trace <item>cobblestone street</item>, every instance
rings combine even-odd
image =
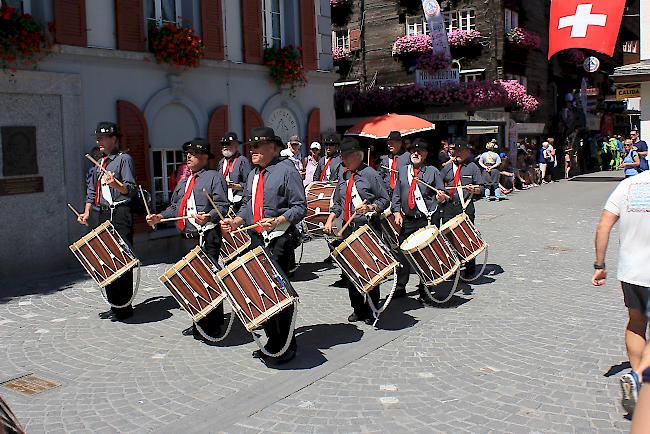
[[[0,382],[31,373],[61,385],[35,396],[25,396],[1,387],[0,391],[30,433],[199,432],[256,433],[448,432],[453,433],[626,432],[630,427],[619,404],[618,374],[627,365],[623,337],[626,313],[613,271],[605,287],[592,288],[593,236],[602,205],[620,177],[612,172],[585,176],[514,194],[509,201],[477,203],[477,225],[490,245],[487,274],[472,285],[463,284],[447,306],[425,307],[416,301],[416,276],[409,281],[410,298],[393,300],[375,328],[346,322],[351,311],[346,289],[329,286],[340,276],[337,267],[322,262],[329,250],[322,239],[305,244],[302,264],[293,280],[300,297],[297,326],[298,358],[274,369],[250,356],[256,345],[238,320],[225,342],[210,346],[180,333],[192,323],[157,279],[173,262],[144,266],[134,317],[121,324],[105,318],[107,309],[94,283],[83,274],[64,275],[3,289],[0,301]],[[617,246],[615,233],[606,262],[615,270]],[[382,285],[382,298],[389,292],[391,281]]]

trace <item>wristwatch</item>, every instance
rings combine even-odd
[[[601,270],[606,268],[605,262],[601,263],[598,263],[594,262],[594,269],[597,270]]]

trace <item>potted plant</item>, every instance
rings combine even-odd
[[[9,68],[13,70],[18,66],[35,66],[39,60],[48,55],[51,50],[52,44],[50,39],[41,25],[34,20],[30,14],[24,14],[19,12],[14,8],[4,5],[0,6],[0,66],[4,69]]]
[[[294,96],[297,87],[301,87],[306,84],[307,79],[302,61],[302,48],[289,45],[281,48],[269,47],[265,48],[264,53],[264,63],[269,69],[270,78],[280,90],[281,89],[288,86],[290,95]]]
[[[541,39],[540,35],[534,32],[526,30],[520,27],[515,27],[506,34],[506,39],[509,44],[514,47],[526,49],[539,49],[541,44]]]
[[[166,63],[177,67],[186,68],[191,68],[198,67],[204,55],[202,39],[196,35],[192,29],[181,27],[174,23],[166,23],[161,26],[155,23],[149,26],[149,35],[150,51],[153,53],[157,63]]]

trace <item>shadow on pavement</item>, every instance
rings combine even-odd
[[[609,369],[609,370],[602,375],[605,377],[610,377],[618,374],[622,372],[623,371],[631,369],[631,366],[629,361],[624,361],[626,362],[622,362],[617,365],[612,365]]]
[[[124,321],[126,324],[141,324],[158,322],[166,319],[172,316],[171,310],[180,308],[175,299],[171,296],[158,296],[149,298],[142,302],[134,306],[134,313],[132,317]]]
[[[87,281],[89,278],[84,272],[78,271],[72,271],[54,275],[45,276],[30,280],[2,282],[2,297],[0,297],[0,304],[8,303],[15,298],[38,294],[43,295],[65,290],[73,287],[81,282]]]
[[[318,324],[299,327],[296,331],[296,338],[298,345],[298,354],[295,359],[283,365],[269,365],[269,367],[279,370],[301,370],[310,369],[322,365],[328,360],[321,350],[328,349],[338,345],[348,344],[360,341],[364,332],[353,324],[343,323],[336,324]]]
[[[254,341],[251,334],[244,326],[237,316],[235,316],[233,324],[229,334],[223,341],[215,342],[203,341],[204,345],[219,347],[226,347],[243,345]],[[230,319],[230,315],[237,315],[231,312],[224,315],[224,324],[222,327],[222,333],[225,332],[227,326]]]
[[[599,177],[589,176],[580,176],[572,178],[568,181],[573,182],[618,182],[623,180],[625,178],[622,176],[603,176]]]
[[[331,263],[317,262],[315,263],[301,263],[297,269],[294,275],[291,279],[292,282],[301,282],[315,280],[319,278],[318,273],[336,268],[336,266]]]

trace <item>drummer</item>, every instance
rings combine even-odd
[[[472,149],[469,144],[456,144],[453,149],[453,162],[442,169],[441,173],[450,198],[442,206],[442,222],[443,224],[464,212],[474,224],[475,216],[475,208],[473,200],[482,196],[483,192],[483,184],[481,171],[471,158]],[[475,273],[475,260],[471,260],[467,264],[464,271],[464,277],[473,277]],[[460,198],[461,193],[465,201],[465,209],[463,209],[463,204]],[[463,186],[463,189],[453,188],[457,186]]]
[[[340,173],[342,169],[342,161],[339,152],[340,140],[337,134],[333,133],[325,137],[323,144],[325,147],[325,155],[319,159],[314,175],[313,181],[318,182],[337,182]]]
[[[186,160],[190,175],[179,182],[172,195],[170,205],[159,214],[151,214],[146,217],[147,222],[152,226],[159,223],[161,219],[186,216],[194,216],[185,220],[176,220],[176,227],[180,231],[182,248],[184,254],[199,245],[216,264],[221,246],[221,233],[218,227],[219,223],[219,217],[203,191],[205,189],[217,206],[223,215],[228,211],[227,188],[226,181],[219,171],[208,169],[208,160],[215,157],[210,151],[208,141],[197,137],[191,141],[184,143],[182,149],[186,156]],[[223,304],[222,303],[198,322],[198,326],[210,337],[217,337],[221,335],[221,326],[223,322]],[[193,324],[192,333],[195,339],[203,339],[197,328],[197,324]]]
[[[325,233],[332,233],[335,218],[342,217],[346,223],[357,212],[352,222],[342,235],[346,238],[361,226],[368,224],[379,234],[381,230],[379,216],[390,204],[390,199],[378,173],[364,163],[364,152],[357,140],[353,138],[344,138],[341,145],[341,154],[345,170],[339,178],[330,215],[323,229]],[[371,325],[374,320],[371,308],[364,298],[354,286],[352,282],[348,279],[347,285],[353,313],[348,318],[349,322],[364,321]],[[367,293],[375,307],[379,306],[380,291],[378,286]]]
[[[389,195],[392,195],[397,182],[398,172],[402,168],[410,164],[410,153],[406,151],[400,131],[391,131],[387,139],[389,154],[382,156],[380,172],[385,186],[388,191]]]
[[[233,212],[236,214],[240,207],[243,196],[243,189],[247,179],[248,175],[251,170],[251,165],[248,159],[239,152],[241,143],[238,138],[237,134],[233,132],[227,132],[221,140],[222,153],[223,157],[217,164],[217,169],[225,178],[228,185],[228,199]]]
[[[110,221],[117,232],[128,244],[133,245],[133,221],[130,202],[137,194],[137,190],[134,172],[134,163],[131,156],[119,151],[119,140],[121,136],[117,124],[110,122],[99,122],[94,133],[98,147],[103,156],[99,162],[107,172],[103,172],[96,168],[87,183],[85,211],[79,215],[78,220],[81,224],[88,224],[89,228],[94,229],[106,221]],[[116,280],[105,288],[107,299],[111,305],[121,306],[128,302],[133,296],[133,272],[129,270]],[[122,320],[127,319],[133,315],[133,309],[132,304],[122,307],[110,307],[115,319]],[[117,181],[121,181],[123,186],[118,185]]]
[[[289,274],[291,261],[290,257],[294,255],[298,233],[296,226],[306,215],[306,198],[301,176],[290,159],[278,157],[284,146],[282,141],[271,128],[263,127],[251,130],[249,142],[252,163],[255,167],[249,175],[245,188],[243,203],[236,217],[232,219],[228,218],[221,223],[221,230],[227,232],[246,224],[260,223],[260,227],[250,230],[252,248],[265,244],[264,237],[265,233],[270,239],[266,249],[285,275]],[[294,306],[283,310],[265,322],[263,326],[268,338],[265,348],[267,352],[274,354],[280,351],[289,337]],[[297,347],[295,333],[287,350],[284,354],[274,358],[267,357],[262,351],[258,350],[253,353],[254,357],[262,358],[274,364],[283,364],[295,358]]]
[[[428,144],[420,139],[416,139],[412,144],[410,159],[410,164],[400,171],[392,198],[391,209],[395,216],[396,223],[402,227],[399,239],[400,244],[418,230],[432,224],[432,218],[437,212],[439,203],[445,202],[447,196],[444,192],[444,186],[441,174],[438,169],[426,163],[428,152]],[[403,266],[398,268],[395,296],[406,296],[406,288],[410,275],[410,267],[403,261]],[[418,286],[420,300],[424,303],[428,302],[422,282]],[[438,190],[438,191],[418,182],[418,179]]]

